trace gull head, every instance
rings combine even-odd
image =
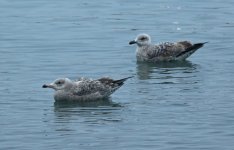
[[[135,44],[137,44],[139,46],[143,46],[147,45],[151,43],[151,39],[149,35],[147,34],[139,34],[136,38],[135,40],[129,42],[130,45]]]
[[[44,88],[51,88],[55,90],[56,91],[61,90],[65,90],[70,89],[73,85],[73,83],[70,79],[66,78],[59,78],[61,79],[57,79],[53,82],[49,84],[45,84],[41,87]]]

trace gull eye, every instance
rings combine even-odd
[[[65,82],[61,81],[57,81],[56,84],[59,85],[63,84]]]
[[[147,39],[147,37],[141,37],[140,40],[143,41]]]

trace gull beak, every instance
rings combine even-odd
[[[53,88],[55,87],[51,84],[45,84],[41,87],[44,88]]]
[[[129,44],[130,45],[138,43],[134,40],[132,41],[130,41]]]

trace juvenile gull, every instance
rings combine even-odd
[[[123,85],[125,81],[131,77],[124,78],[119,80],[114,80],[110,78],[106,77],[104,77],[99,79],[95,80],[84,78],[82,78],[77,81],[73,81],[67,78],[62,78],[56,79],[53,83],[47,84],[45,84],[41,87],[46,88],[51,88],[55,90],[54,97],[55,101],[60,101],[64,100],[71,101],[90,101],[100,99],[107,98],[114,92]]]
[[[157,45],[151,44],[151,39],[149,35],[145,34],[141,34],[137,36],[135,40],[129,42],[130,45],[135,44],[137,44],[136,54],[138,62],[139,61],[147,61],[151,62],[164,61],[180,60],[184,60],[194,53],[197,49],[201,48],[207,42],[201,43],[192,44],[191,42],[187,41],[182,41],[173,43],[169,42],[165,42]]]

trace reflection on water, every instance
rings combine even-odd
[[[81,102],[79,101],[55,101],[54,103],[55,111],[59,111],[59,109],[67,108],[82,107],[92,107],[94,108],[106,106],[113,107],[121,107],[121,105],[117,103],[112,102],[111,98],[106,98],[108,99],[102,99],[95,101],[86,102],[82,101]]]
[[[163,79],[174,78],[178,78],[180,77],[176,75],[179,73],[181,78],[185,76],[183,74],[196,72],[197,66],[197,65],[192,63],[189,61],[174,61],[172,62],[165,62],[151,63],[141,62],[137,62],[137,66],[136,69],[137,75],[140,80],[145,80],[155,78]],[[153,75],[156,74],[158,75]]]
[[[56,122],[60,122],[67,123],[72,120],[80,121],[83,122],[87,122],[91,124],[97,124],[107,122],[117,122],[123,120],[118,116],[120,115],[116,115],[123,107],[118,103],[112,102],[111,99],[105,99],[101,100],[88,102],[74,102],[56,101],[54,104],[54,111],[56,118]]]

